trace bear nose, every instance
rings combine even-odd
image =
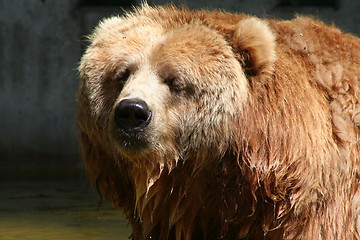
[[[124,99],[116,106],[115,111],[114,119],[116,124],[119,129],[126,131],[141,131],[150,123],[152,114],[146,102],[142,100],[138,99]]]

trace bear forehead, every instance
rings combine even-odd
[[[214,30],[198,23],[177,24],[173,26],[164,26],[160,23],[137,24],[130,27],[123,21],[110,21],[101,25],[96,34],[91,47],[96,49],[100,48],[102,57],[104,53],[108,56],[107,61],[122,61],[141,64],[145,60],[150,62],[155,65],[169,63],[174,61],[185,65],[203,65],[212,64],[226,59],[235,58],[231,48],[222,36]]]
[[[208,63],[212,64],[224,58],[229,58],[233,57],[233,53],[230,47],[223,37],[213,30],[201,25],[193,25],[189,24],[181,27],[171,29],[163,33],[164,39],[156,48],[153,48],[152,55],[152,59],[156,61],[164,61],[167,56],[182,63],[197,64],[205,65]]]

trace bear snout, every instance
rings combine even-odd
[[[139,132],[144,130],[148,126],[151,121],[152,113],[147,103],[140,99],[134,98],[132,99],[124,99],[116,106],[114,114],[114,120],[117,127],[121,130],[127,132]]]

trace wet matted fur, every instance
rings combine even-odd
[[[359,239],[360,210],[359,168],[360,162],[360,39],[314,19],[299,17],[291,21],[260,19],[245,15],[206,11],[191,11],[170,6],[153,8],[145,5],[123,17],[113,17],[102,21],[90,37],[91,43],[83,56],[79,67],[81,82],[78,96],[79,108],[78,122],[85,165],[90,181],[115,206],[123,209],[132,227],[132,238],[137,240],[152,239],[232,239]],[[147,103],[152,115],[148,126],[135,133],[124,135],[114,123],[115,108],[123,99],[140,99]]]

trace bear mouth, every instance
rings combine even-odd
[[[114,135],[115,141],[116,139],[117,146],[120,150],[122,152],[136,154],[134,153],[139,153],[143,151],[148,148],[149,144],[148,138],[146,133],[145,132],[145,131],[136,132],[132,132],[122,131],[117,130]]]

